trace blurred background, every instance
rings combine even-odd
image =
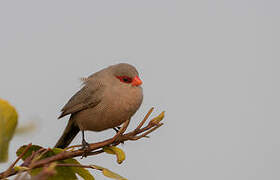
[[[68,117],[57,120],[61,108],[81,86],[79,78],[87,76],[107,66],[121,62],[130,63],[137,67],[143,80],[144,98],[143,104],[132,120],[129,129],[133,129],[142,119],[151,106],[156,108],[153,117],[166,109],[165,125],[151,135],[151,139],[142,139],[136,142],[127,142],[121,147],[126,152],[127,160],[119,166],[113,156],[104,154],[80,160],[84,164],[94,164],[106,167],[131,180],[149,179],[236,180],[261,180],[265,179],[276,180],[280,179],[280,133],[279,129],[280,87],[279,82],[280,34],[280,1],[272,0],[211,0],[178,0],[168,1],[164,0],[76,1],[69,0],[53,1],[17,0],[13,1],[1,0],[0,8],[0,97],[7,100],[16,107],[19,113],[19,126],[32,122],[36,123],[36,130],[23,136],[17,136],[12,140],[10,150],[10,162],[16,158],[15,151],[23,144],[32,143],[51,148],[56,142],[66,125]],[[87,132],[87,138],[91,143],[114,135],[113,129],[100,133]],[[105,179],[101,173],[92,171],[97,179]],[[7,168],[10,163],[0,164],[0,170]],[[72,143],[80,143],[80,134]]]

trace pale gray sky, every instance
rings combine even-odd
[[[18,146],[31,142],[45,146],[53,146],[67,123],[67,118],[56,120],[60,109],[80,87],[79,78],[86,76],[106,66],[120,62],[129,62],[137,67],[143,80],[144,96],[143,105],[134,117],[129,128],[133,129],[152,105],[157,109],[154,115],[166,109],[165,125],[153,134],[150,139],[144,139],[137,142],[129,142],[122,146],[128,158],[122,165],[118,165],[113,157],[105,154],[81,160],[85,164],[97,164],[108,168],[132,180],[148,179],[235,180],[261,180],[265,179],[276,180],[280,179],[280,133],[279,129],[280,87],[279,83],[280,35],[280,1],[272,0],[208,0],[143,0],[139,1],[131,0],[80,1],[64,0],[59,1],[17,0],[1,0],[0,5],[0,80],[1,84],[0,97],[8,100],[18,108],[20,125],[33,120],[39,125],[37,131],[23,137],[15,137],[11,144],[10,153],[14,154]],[[111,130],[104,133],[87,133],[87,138],[92,142],[111,136],[115,132]],[[94,176],[98,179],[106,179],[97,171]],[[1,165],[1,171],[9,165]],[[74,143],[81,142],[78,136]],[[10,155],[13,160],[15,155]]]

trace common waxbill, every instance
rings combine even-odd
[[[82,131],[83,145],[87,143],[84,138],[84,130],[97,131],[102,131],[108,129],[117,127],[131,118],[141,105],[143,97],[141,84],[143,84],[139,77],[139,75],[135,67],[129,64],[123,63],[110,66],[95,73],[84,79],[84,83],[82,89],[75,94],[62,109],[62,114],[58,117],[61,118],[67,115],[71,114],[69,121],[62,135],[54,147],[63,148],[67,147],[78,133],[80,131]]]

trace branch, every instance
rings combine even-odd
[[[113,145],[115,146],[126,141],[132,140],[133,141],[140,139],[146,136],[164,124],[160,122],[164,115],[164,111],[158,116],[152,119],[146,126],[142,128],[142,127],[153,111],[152,107],[145,117],[133,131],[123,134],[126,130],[130,121],[126,121],[122,127],[117,134],[113,137],[103,141],[95,143],[90,144],[88,150],[87,156],[97,155],[104,152],[102,149],[103,147]],[[46,166],[53,162],[64,160],[76,157],[83,156],[85,150],[79,149],[77,150],[67,151],[71,148],[79,147],[82,145],[76,145],[65,149],[63,152],[53,156],[44,159],[35,158],[36,155],[32,155],[23,162],[21,166],[27,167],[29,170],[41,167]],[[12,167],[9,171],[9,169],[4,172],[0,173],[0,179],[2,178],[11,176],[17,174],[17,172],[14,167]],[[47,149],[41,148],[39,153],[36,152],[37,155],[47,151]],[[37,161],[33,161],[34,157]],[[16,165],[13,162],[13,166]]]
[[[19,160],[25,155],[32,145],[32,143],[28,144],[26,148],[24,150],[18,157],[9,167],[6,171],[0,174],[0,178],[2,179],[3,177],[3,179],[11,174],[12,175],[16,174],[16,172],[14,168],[14,167]]]

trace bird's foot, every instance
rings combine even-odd
[[[118,133],[121,128],[121,127],[118,126],[113,128],[116,132],[116,135]],[[124,141],[119,142],[122,144],[124,144]]]
[[[121,127],[118,126],[113,128],[116,132],[117,134],[121,128]]]
[[[83,139],[82,142],[82,146],[81,150],[83,150],[84,151],[81,158],[87,157],[88,153],[89,155],[90,149],[90,144],[88,143]]]

